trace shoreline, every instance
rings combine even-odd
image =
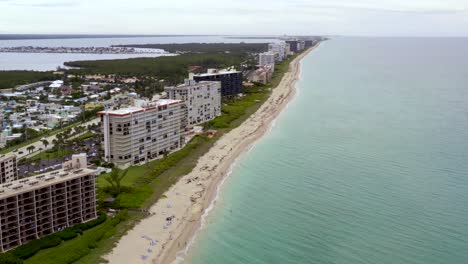
[[[177,260],[184,257],[202,224],[204,217],[213,207],[222,182],[226,179],[235,165],[235,161],[249,150],[251,145],[264,135],[271,127],[272,123],[294,96],[296,92],[295,85],[300,76],[301,69],[300,64],[303,58],[320,45],[320,43],[305,51],[292,61],[277,87],[273,89],[271,94],[258,110],[240,125],[221,137],[206,154],[200,157],[195,168],[188,174],[184,176],[165,193],[165,198],[152,205],[149,211],[151,215],[144,219],[124,235],[109,254],[102,257],[111,263],[159,263],[168,264],[173,263]]]

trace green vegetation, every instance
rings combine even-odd
[[[122,170],[116,168],[114,169],[113,169],[111,173],[105,177],[104,178],[107,182],[110,185],[108,189],[110,193],[114,196],[120,195],[121,191],[121,182],[123,178],[127,175],[128,169]]]
[[[91,244],[93,250],[87,251],[87,255],[82,255],[80,258],[73,262],[73,264],[103,263],[102,256],[111,251],[114,246],[123,235],[133,226],[145,216],[142,212],[129,211],[123,220],[122,217],[117,225],[108,227],[105,236],[100,240],[95,243]],[[63,250],[71,248],[73,250],[80,245],[85,242],[80,241],[82,237],[79,237],[65,242],[64,245],[69,244],[74,244],[74,246],[70,245],[69,247],[60,248],[55,251],[56,254],[61,254]],[[96,230],[101,226],[98,226],[85,232],[85,234],[93,231],[101,232],[101,230]],[[30,259],[31,263],[40,263],[40,261],[35,259],[35,257]],[[41,257],[39,253],[37,258],[46,259],[45,257]]]
[[[262,101],[267,97],[267,93],[247,93],[242,100],[235,100],[227,104],[222,106],[222,111],[223,115],[213,120],[208,122],[205,125],[206,128],[213,128],[217,129],[222,128],[228,128],[231,126],[232,122],[236,120],[245,114],[247,109],[252,106]]]
[[[13,145],[10,143],[7,147],[0,150],[0,154],[5,154],[11,152],[16,149],[21,148],[28,145],[38,141],[43,137],[47,137],[55,135],[77,127],[81,125],[86,122],[96,118],[96,114],[104,108],[96,108],[96,109],[85,111],[80,114],[75,120],[74,123],[69,124],[62,128],[57,128],[49,130],[45,133],[38,133],[36,130],[36,134],[31,135],[32,131],[28,133],[28,140],[25,138],[19,141],[15,141]]]
[[[107,217],[105,213],[101,213],[97,219],[84,223],[78,224],[72,227],[69,227],[61,231],[44,237],[40,239],[31,241],[12,250],[6,253],[0,254],[0,259],[6,259],[9,261],[18,261],[15,263],[21,263],[22,260],[26,260],[42,250],[58,246],[64,241],[69,240],[76,237],[80,234],[83,234],[84,231],[92,228],[101,224],[106,221]]]
[[[75,134],[82,133],[85,128],[81,126],[75,126],[74,129],[75,130],[72,134],[72,129],[68,128],[61,133],[57,134],[55,139],[50,142],[46,139],[40,140],[46,149],[48,145],[53,144],[53,148],[43,151],[41,151],[35,155],[31,157],[20,161],[21,164],[25,164],[41,160],[48,160],[65,157],[74,153],[72,146],[72,144],[78,142],[83,143],[81,142],[87,139],[101,136],[101,134],[89,131],[84,134],[72,139],[71,140],[67,139]],[[29,149],[30,147],[26,148]]]
[[[8,147],[13,146],[20,144],[28,139],[38,138],[48,133],[48,130],[43,130],[37,131],[33,129],[24,127],[22,128],[15,128],[13,129],[13,133],[22,133],[21,137],[18,138],[7,142],[6,146]]]
[[[264,43],[187,43],[179,44],[173,43],[175,44],[138,44],[120,45],[116,45],[116,47],[126,47],[143,48],[162,49],[166,51],[171,53],[182,52],[189,52],[212,53],[219,53],[228,52],[239,53],[248,52],[257,53],[266,51],[268,48],[268,44]]]
[[[50,264],[56,264],[73,263],[85,256],[98,246],[101,240],[109,238],[115,234],[117,225],[128,218],[128,214],[125,210],[100,225],[81,233],[78,238],[66,241],[57,246],[45,251],[41,251],[32,257],[25,260],[24,264],[41,264],[45,263]]]
[[[188,162],[184,164],[183,160],[192,154],[193,150],[197,148],[201,145],[210,141],[207,137],[195,137],[182,149],[169,155],[165,158],[153,161],[141,166],[133,166],[128,169],[126,176],[121,179],[119,187],[120,191],[116,192],[117,187],[115,183],[109,183],[110,174],[101,175],[97,180],[97,184],[99,188],[99,196],[101,201],[107,197],[111,196],[117,199],[111,206],[115,208],[140,208],[145,202],[152,195],[154,191],[162,186],[169,186],[176,182],[178,178],[191,170],[195,166],[196,162]],[[175,175],[163,173],[176,166],[186,169],[182,173]]]
[[[208,54],[185,54],[177,56],[167,56],[152,58],[139,58],[111,60],[89,61],[85,61],[65,62],[66,66],[77,67],[81,68],[69,70],[70,73],[82,75],[85,74],[116,74],[120,76],[155,76],[159,79],[164,79],[167,83],[176,84],[182,82],[188,73],[188,67],[195,65],[205,68],[219,68],[228,67],[234,65],[238,65],[246,59],[247,54],[228,53],[219,54],[213,53]]]
[[[34,71],[0,71],[0,89],[14,88],[16,86],[36,82],[42,81],[53,80],[57,78],[51,71],[46,72]]]
[[[78,142],[83,141],[90,138],[100,137],[103,135],[99,133],[88,132],[84,134],[72,139],[71,141],[74,142]]]
[[[28,159],[28,162],[32,162],[42,160],[48,160],[57,158],[61,158],[74,153],[73,152],[71,149],[65,149],[51,149],[44,151],[41,152]]]

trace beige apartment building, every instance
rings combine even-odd
[[[188,119],[187,118],[188,125],[195,125],[209,121],[221,115],[221,82],[213,81],[203,81],[197,82],[193,80],[186,80],[184,84],[174,87],[166,87],[165,89],[170,99],[181,100],[185,101],[187,107]]]
[[[184,135],[185,128],[187,124],[187,111],[185,103],[181,100],[164,99],[151,102],[140,103],[140,105],[132,107],[109,111],[102,111],[98,113],[101,117],[101,122],[103,129],[105,158],[107,162],[111,162],[120,167],[126,167],[135,164],[141,164],[153,159],[160,158],[169,153],[178,150],[185,144]]]
[[[16,180],[18,179],[17,166],[16,159],[16,155],[12,154],[7,154],[5,155],[1,155],[0,158],[0,184],[5,183]]]
[[[61,230],[73,225],[97,218],[95,182],[96,171],[88,168],[86,164],[86,154],[72,155],[72,160],[63,164],[63,169],[0,185],[0,251],[4,252],[30,241]]]

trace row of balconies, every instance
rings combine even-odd
[[[19,245],[19,241],[13,241],[15,242],[7,243],[3,244],[3,250],[6,251]]]
[[[16,224],[18,221],[18,216],[17,214],[13,214],[9,216],[6,216],[6,218],[2,218],[1,220],[2,226],[3,229],[4,226],[9,224],[12,223]]]
[[[2,232],[2,239],[8,239],[18,235],[19,230],[18,229],[17,227],[16,229],[12,229],[6,230]]]

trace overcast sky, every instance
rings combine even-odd
[[[0,33],[25,33],[106,34],[291,34],[355,35],[402,36],[468,36],[468,0],[293,0],[141,0],[0,0]]]

